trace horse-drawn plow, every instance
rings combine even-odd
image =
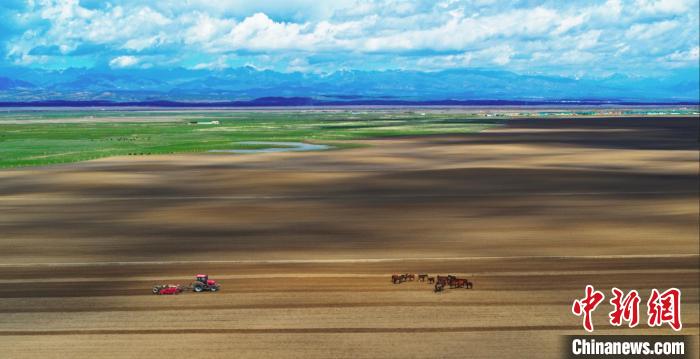
[[[472,282],[465,278],[459,278],[453,275],[448,275],[444,276],[438,275],[434,277],[424,273],[420,274],[412,274],[407,273],[403,274],[392,274],[391,280],[393,284],[400,284],[404,282],[411,281],[426,282],[429,284],[434,284],[434,292],[441,292],[446,288],[455,289],[459,288],[468,289],[473,289],[473,282]]]

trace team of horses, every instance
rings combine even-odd
[[[452,288],[452,289],[456,288],[473,289],[473,283],[467,279],[463,278],[459,278],[453,275],[441,276],[434,277],[424,273],[420,274],[412,274],[406,273],[404,274],[393,274],[391,278],[393,284],[399,284],[408,281],[412,281],[416,280],[422,282],[428,282],[428,284],[434,284],[434,292],[442,292],[447,287]]]
[[[456,288],[473,289],[473,283],[467,279],[463,278],[459,278],[453,275],[441,276],[438,275],[435,284],[435,292],[441,292],[445,287],[449,286],[449,288]]]
[[[417,278],[415,274],[411,274],[405,273],[407,274],[393,274],[392,277],[392,283],[397,284],[399,284],[408,281],[413,281]]]

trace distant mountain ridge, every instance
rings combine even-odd
[[[43,70],[21,67],[0,68],[0,101],[11,102],[54,101],[59,100],[74,101],[144,102],[151,101],[194,102],[249,101],[261,98],[306,98],[318,101],[379,101],[388,99],[406,101],[442,101],[447,100],[466,101],[489,100],[526,101],[557,101],[561,99],[636,102],[698,102],[700,91],[697,69],[679,70],[672,75],[662,78],[632,78],[620,75],[599,79],[575,79],[563,77],[538,75],[525,75],[499,70],[469,69],[455,69],[436,72],[426,72],[401,70],[371,71],[346,70],[325,74],[293,72],[287,73],[255,69],[251,67],[231,68],[218,71],[177,68],[125,69],[94,68],[90,69]]]
[[[17,89],[31,88],[35,86],[30,83],[23,81],[0,76],[0,91],[16,90]]]

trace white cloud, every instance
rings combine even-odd
[[[461,54],[437,56],[425,57],[418,60],[417,64],[420,68],[429,70],[451,68],[462,68],[467,67],[471,64],[473,57],[472,53],[466,52]]]
[[[664,21],[645,24],[636,24],[631,27],[626,33],[626,37],[642,40],[647,40],[652,39],[669,32],[680,26],[678,22],[674,20],[666,20]]]
[[[287,70],[291,72],[306,72],[310,69],[309,64],[307,59],[303,58],[293,58],[289,63]]]
[[[133,56],[120,56],[113,59],[109,62],[110,67],[116,68],[120,68],[131,67],[139,63],[139,59]]]
[[[692,10],[692,0],[636,0],[634,6],[634,8],[641,13],[658,15],[659,14],[681,14]]]
[[[598,41],[602,33],[602,30],[592,30],[578,36],[576,43],[577,49],[587,49],[593,47],[598,44]]]
[[[166,36],[163,34],[159,34],[159,35],[142,38],[136,38],[130,39],[124,44],[123,48],[131,50],[140,51],[154,46],[160,43],[163,43]]]
[[[588,18],[588,14],[579,14],[575,16],[566,17],[562,19],[557,27],[552,33],[556,35],[568,32],[570,30],[579,26],[585,22]]]
[[[493,62],[498,65],[504,65],[508,64],[511,60],[511,57],[516,53],[508,46],[503,46],[505,47],[495,49],[494,57],[493,58]]]
[[[232,30],[235,25],[235,21],[228,19],[222,19],[214,17],[204,13],[196,13],[196,21],[184,32],[184,41],[188,44],[206,44],[218,37]]]
[[[24,32],[10,38],[6,48],[7,57],[18,64],[45,61],[53,56],[92,56],[115,66],[143,66],[146,58],[159,55],[176,64],[190,55],[186,65],[192,67],[193,59],[224,59],[231,54],[248,54],[244,61],[270,64],[261,57],[269,55],[284,62],[278,66],[283,69],[313,71],[318,62],[309,60],[320,56],[330,68],[334,62],[345,64],[351,59],[360,66],[371,62],[374,67],[411,66],[434,69],[461,66],[496,66],[508,68],[559,67],[564,63],[586,65],[586,61],[596,61],[596,65],[625,70],[643,67],[643,63],[671,61],[670,54],[679,56],[698,43],[698,4],[696,0],[611,0],[582,4],[578,2],[540,2],[535,5],[511,6],[509,2],[489,0],[477,1],[455,0],[405,2],[397,0],[347,0],[337,1],[297,0],[254,2],[240,0],[200,1],[163,0],[159,1],[111,0],[109,6],[99,2],[88,9],[77,0],[35,0],[31,13],[20,16],[27,26]],[[212,62],[193,62],[202,68],[219,68],[231,62],[217,60]],[[61,51],[58,55],[32,49],[55,47]],[[32,20],[48,25],[32,26]],[[617,59],[606,63],[600,59]]]
[[[200,63],[192,67],[192,69],[199,70],[220,70],[225,69],[231,67],[228,63],[230,56],[224,56],[221,56],[214,61],[206,63]]]
[[[697,63],[700,57],[700,47],[696,46],[686,51],[676,51],[670,54],[663,57],[661,60],[671,62],[692,62]]]
[[[257,13],[246,18],[232,29],[226,36],[226,42],[234,48],[245,48],[256,50],[295,49],[310,48],[313,44],[314,39],[308,34],[303,33],[308,29],[309,25],[305,24],[275,22],[266,15],[262,13]]]

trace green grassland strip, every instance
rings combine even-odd
[[[363,145],[344,141],[386,137],[447,134],[461,134],[477,132],[501,124],[503,119],[496,120],[464,115],[397,113],[368,113],[353,114],[342,112],[316,113],[294,112],[285,113],[227,112],[167,112],[68,111],[64,112],[25,112],[0,114],[0,168],[68,163],[119,155],[140,155],[167,154],[229,149],[259,149],[269,147],[265,145],[240,143],[249,141],[298,142],[312,142],[332,145],[335,149],[354,148]],[[68,123],[32,123],[34,119],[49,118],[61,118],[121,117],[139,117],[147,120],[149,116],[173,116],[178,118],[172,122],[96,122]],[[221,124],[191,124],[192,121],[216,121]],[[3,123],[3,120],[15,120],[15,123]],[[23,123],[16,123],[20,117]]]

